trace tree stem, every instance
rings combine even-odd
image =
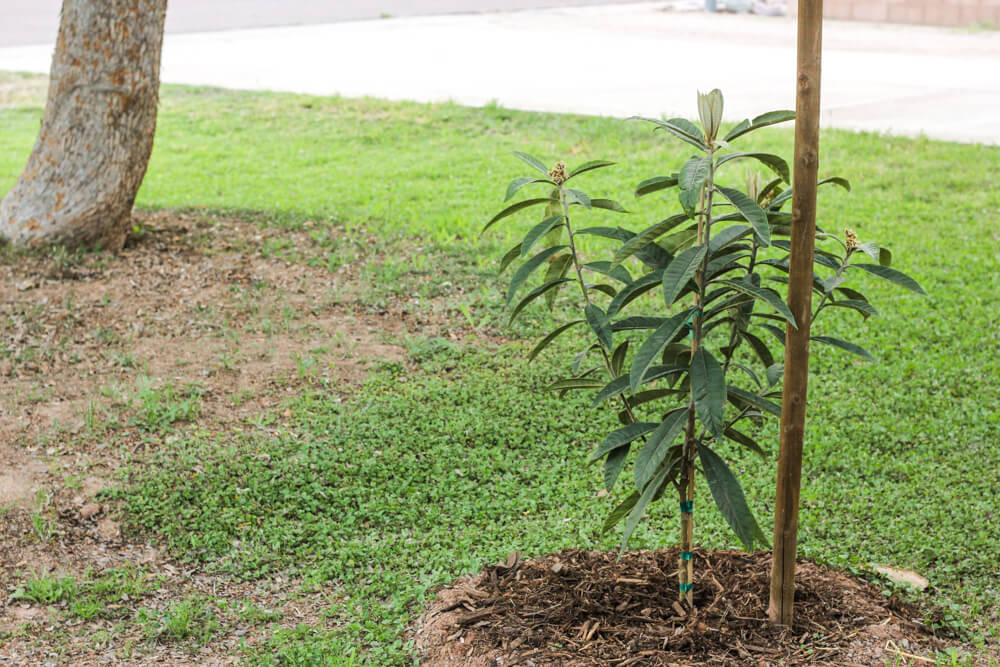
[[[591,306],[591,302],[582,273],[582,269],[575,243],[575,236],[571,226],[568,205],[563,188],[560,184],[559,189],[561,201],[564,213],[564,222],[567,232],[572,263],[576,272],[581,292],[586,304]],[[599,343],[599,345],[608,375],[611,380],[617,379],[607,350]],[[635,423],[637,420],[624,394],[619,394],[625,414],[630,423]]]
[[[678,600],[693,610],[693,587],[694,579],[693,556],[693,508],[695,481],[694,461],[697,454],[696,419],[693,389],[689,399],[687,425],[682,453],[681,472],[679,490],[681,513],[681,552],[678,563]],[[711,236],[712,211],[714,188],[714,148],[710,148],[707,154],[710,164],[708,179],[702,190],[700,201],[702,209],[699,215],[697,241],[698,245],[708,244]],[[692,338],[691,349],[692,355],[698,351],[702,342],[701,309],[705,299],[705,278],[708,256],[707,252],[695,275],[697,290],[695,297],[695,312],[692,317],[691,334]]]

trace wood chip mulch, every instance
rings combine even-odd
[[[695,612],[686,612],[676,601],[677,549],[623,553],[570,550],[538,559],[522,560],[518,554],[440,592],[413,634],[423,665],[750,665],[756,667],[775,665],[884,665],[899,657],[904,665],[933,653],[944,645],[921,622],[921,610],[888,597],[870,583],[803,560],[798,563],[795,622],[791,629],[773,626],[766,621],[771,557],[769,552],[696,551]]]

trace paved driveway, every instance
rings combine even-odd
[[[449,100],[478,106],[493,100],[513,108],[621,116],[695,113],[695,90],[720,87],[727,96],[727,120],[736,120],[776,108],[794,108],[795,25],[793,19],[663,11],[663,3],[642,3],[476,14],[396,18],[330,24],[167,35],[162,68],[163,82],[299,92],[322,95],[369,96],[426,101]],[[824,38],[822,123],[828,126],[930,136],[943,139],[1000,144],[1000,32],[972,33],[940,28],[827,21]],[[0,47],[0,69],[47,72],[51,58],[51,46]]]
[[[166,33],[205,32],[260,27],[318,24],[390,17],[486,12],[550,7],[624,3],[629,0],[168,0]],[[0,47],[19,45],[52,43],[55,39],[61,0],[0,0]]]

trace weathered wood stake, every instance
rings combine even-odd
[[[793,619],[794,583],[803,443],[807,393],[816,209],[816,194],[819,153],[819,126],[823,0],[798,0],[797,86],[791,238],[788,305],[798,324],[798,329],[786,325],[786,347],[784,367],[784,384],[774,525],[774,543],[768,616],[772,623],[791,626]]]

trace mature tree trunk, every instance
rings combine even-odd
[[[0,237],[16,245],[31,246],[52,243],[120,249],[130,228],[130,217],[134,200],[145,173],[153,141],[157,111],[160,59],[167,0],[63,0],[58,38],[52,63],[47,103],[38,138],[19,181],[0,203]]]

